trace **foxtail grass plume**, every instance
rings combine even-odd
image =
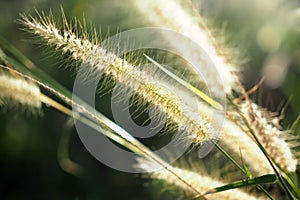
[[[269,154],[270,156],[281,169],[290,172],[296,171],[297,165],[298,160],[294,157],[291,144],[289,144],[286,140],[292,139],[292,135],[291,135],[289,130],[283,131],[279,124],[280,120],[275,113],[271,113],[254,103],[242,103],[240,106],[243,114],[250,123],[252,129],[254,130],[259,141]]]
[[[92,75],[98,77],[102,75],[112,78],[117,84],[121,86],[124,91],[132,91],[141,99],[139,102],[147,102],[154,106],[157,114],[157,118],[160,119],[164,116],[172,123],[176,123],[176,128],[181,137],[183,142],[199,144],[217,137],[218,133],[214,132],[208,133],[210,126],[210,113],[203,112],[199,117],[199,112],[197,112],[197,108],[189,102],[191,97],[189,93],[184,91],[180,85],[171,83],[155,71],[140,67],[136,67],[125,60],[110,52],[95,41],[90,41],[87,37],[88,33],[83,33],[81,38],[76,34],[71,26],[67,24],[66,20],[63,16],[63,29],[57,27],[51,15],[47,17],[40,15],[36,18],[24,16],[23,14],[21,22],[26,26],[27,30],[35,35],[40,37],[43,42],[50,46],[55,47],[57,51],[70,55],[71,59],[79,64],[83,64],[91,69],[88,69]],[[176,90],[181,94],[185,93],[184,97],[178,96]]]
[[[170,29],[187,36],[199,45],[208,55],[213,62],[216,68],[222,79],[225,92],[230,94],[232,90],[236,88],[235,85],[237,67],[221,54],[226,50],[217,45],[216,40],[213,36],[201,17],[199,15],[199,20],[203,23],[198,24],[195,18],[194,18],[187,12],[186,12],[176,0],[166,0],[162,1],[158,0],[145,0],[147,1],[132,0],[134,6],[149,20],[151,24],[161,27]],[[216,79],[216,75],[210,66],[206,66],[201,72],[206,79],[207,85],[211,86],[209,89],[217,92],[224,89],[214,84]],[[194,55],[193,49],[184,49],[189,51],[190,55]],[[169,41],[175,43],[175,48],[177,43],[181,43],[178,41]],[[201,63],[201,55],[198,55],[199,59],[199,63]],[[168,40],[168,37],[165,38]]]
[[[0,74],[0,102],[1,106],[3,104],[11,106],[16,106],[21,105],[30,108],[37,109],[41,108],[40,91],[39,87],[32,83],[20,78],[16,78],[10,75],[6,74]]]
[[[198,173],[184,169],[176,167],[168,166],[171,171],[174,172],[185,181],[189,184],[183,184],[175,179],[170,172],[165,169],[159,170],[161,171],[156,171],[150,174],[150,178],[163,181],[166,185],[180,188],[186,192],[191,195],[196,195],[192,189],[187,186],[191,185],[198,191],[203,194],[210,191],[214,188],[219,187],[225,185],[225,184],[210,177],[202,175]],[[251,200],[266,199],[262,197],[257,197],[253,195],[247,193],[239,189],[234,189],[230,190],[216,193],[208,194],[204,197],[207,199],[220,199],[240,200],[244,199]],[[149,170],[153,168],[155,164],[144,159],[139,161],[136,167],[140,168],[144,170]]]

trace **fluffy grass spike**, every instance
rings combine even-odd
[[[292,147],[286,140],[290,140],[292,136],[289,130],[283,131],[279,124],[280,118],[276,117],[274,113],[271,113],[254,103],[246,104],[248,103],[243,103],[239,106],[241,106],[241,110],[247,118],[248,121],[252,122],[251,126],[255,131],[257,133],[256,136],[267,151],[273,160],[279,165],[281,169],[290,172],[296,171],[297,165],[297,160],[293,154]],[[251,106],[251,108],[248,107]],[[251,110],[251,112],[248,111]]]
[[[183,169],[176,167],[168,166],[173,171],[184,180],[195,187],[199,191],[202,193],[208,192],[215,188],[226,185],[220,181],[210,178],[212,177],[202,175],[189,170]],[[234,189],[206,195],[205,196],[206,199],[223,199],[238,200],[245,199],[250,200],[267,199],[262,197],[257,197],[247,193],[239,189]],[[171,174],[165,169],[149,174],[151,178],[163,181],[165,184],[174,186],[180,188],[188,193],[188,194],[193,195],[193,191],[192,191],[184,185],[179,182],[173,178]],[[153,168],[154,163],[144,160],[139,160],[137,166],[138,167],[145,170],[148,170]],[[200,198],[194,198],[199,200]]]
[[[69,55],[73,61],[88,67],[91,74],[95,77],[103,75],[106,77],[111,77],[124,92],[133,91],[141,100],[138,102],[147,102],[154,106],[158,119],[164,115],[171,123],[175,123],[177,129],[183,141],[188,143],[193,142],[198,145],[206,141],[217,138],[218,133],[215,131],[209,131],[211,127],[210,124],[211,117],[209,112],[201,112],[200,116],[196,105],[191,103],[192,94],[185,88],[175,84],[162,77],[162,75],[146,68],[136,67],[108,50],[103,48],[100,44],[90,41],[87,37],[87,33],[83,34],[82,39],[78,36],[64,18],[63,28],[57,28],[51,15],[48,17],[39,14],[37,18],[22,16],[22,22],[26,27],[28,31],[40,37],[44,43],[55,48],[63,54]],[[73,27],[82,25],[78,24]],[[207,106],[203,105],[203,109]]]
[[[208,55],[213,62],[215,66],[223,81],[224,88],[226,93],[230,94],[232,90],[237,88],[235,84],[237,68],[235,64],[229,61],[229,59],[223,55],[225,48],[220,46],[216,44],[216,38],[212,35],[210,30],[207,27],[200,15],[198,17],[202,23],[199,25],[196,19],[192,17],[192,15],[185,11],[179,3],[175,0],[166,0],[162,1],[158,0],[148,0],[142,1],[136,0],[132,0],[134,6],[145,16],[146,16],[148,21],[155,26],[159,26],[164,28],[168,28],[187,36],[199,45]],[[210,81],[209,85],[215,85],[214,83],[216,75],[211,68],[211,66],[207,66],[201,73],[206,77],[206,81]],[[186,49],[190,55],[194,55],[193,49]],[[213,88],[213,86],[210,90],[218,91],[223,89],[219,87]],[[169,41],[176,47],[180,42]],[[201,63],[201,57],[199,54],[199,63]],[[164,39],[169,40],[168,35]]]
[[[5,74],[0,74],[0,105],[7,105],[13,107],[18,106],[19,105],[24,106],[29,108],[29,110],[40,109],[42,104],[41,101],[40,96],[40,91],[39,87],[32,83],[20,78],[16,78],[12,76]]]

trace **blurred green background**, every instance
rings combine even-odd
[[[44,116],[28,116],[16,112],[0,111],[0,199],[143,199],[175,199],[167,192],[162,191],[159,185],[148,185],[149,181],[141,179],[141,175],[136,175],[120,172],[103,165],[92,157],[83,146],[74,130],[69,130],[72,132],[69,143],[70,158],[81,165],[85,172],[83,176],[77,177],[63,171],[59,165],[57,153],[62,134],[66,116],[52,108],[43,106]],[[199,9],[217,29],[224,31],[227,36],[227,43],[232,47],[237,47],[241,55],[241,65],[240,74],[245,85],[249,89],[259,81],[263,74],[270,78],[266,82],[253,97],[262,105],[274,111],[282,108],[282,103],[289,101],[283,122],[285,127],[293,123],[300,111],[300,94],[299,90],[300,82],[300,23],[300,10],[296,8],[300,5],[300,1],[270,1],[263,2],[256,0],[230,0],[226,1],[218,0],[193,1],[199,8]],[[50,8],[56,17],[60,12],[60,6],[62,5],[66,15],[69,19],[75,16],[79,18],[83,16],[97,26],[101,27],[101,33],[103,37],[128,29],[148,26],[146,17],[138,13],[128,1],[114,0],[76,0],[72,1],[22,0],[0,0],[0,34],[27,56],[39,67],[45,71],[66,87],[72,90],[73,79],[70,75],[70,71],[58,66],[63,66],[57,60],[32,43],[20,28],[18,23],[19,13],[34,14],[34,9],[48,13]],[[109,115],[109,109],[100,110]]]

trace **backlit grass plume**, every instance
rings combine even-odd
[[[210,199],[223,199],[238,200],[245,199],[250,200],[267,199],[264,197],[258,197],[247,193],[239,189],[231,190],[220,192],[214,193],[213,188],[217,188],[217,187],[225,185],[225,183],[216,180],[216,178],[209,177],[196,172],[176,167],[169,166],[170,169],[181,177],[187,182],[199,191],[201,191],[205,194],[205,198]],[[171,187],[176,187],[180,188],[185,191],[190,195],[194,195],[195,199],[200,199],[200,197],[195,194],[192,190],[185,185],[179,182],[166,170],[162,168],[162,170],[154,172],[149,175],[152,179],[162,180],[163,182]],[[148,170],[153,168],[155,164],[145,160],[139,160],[137,167],[141,168],[145,170]]]
[[[239,68],[226,57],[223,55],[229,50],[224,47],[219,45],[216,38],[212,34],[210,30],[203,20],[200,16],[196,19],[183,9],[181,5],[175,0],[167,0],[163,1],[157,0],[145,0],[147,1],[132,0],[133,5],[135,6],[152,25],[170,29],[187,36],[191,38],[195,42],[205,51],[213,62],[216,68],[222,79],[225,92],[229,94],[235,87],[236,73]],[[207,66],[201,72],[211,86],[210,90],[219,91],[224,88],[216,88],[217,84],[214,84],[215,80],[216,74],[212,71],[211,66]],[[191,55],[193,55],[193,49],[186,49]],[[170,43],[174,43],[175,48],[178,42],[170,41]],[[201,55],[199,55],[199,61],[201,64]],[[186,5],[189,1],[185,1]],[[166,36],[166,40],[168,40],[168,36]]]
[[[13,76],[5,73],[1,73],[0,76],[0,105],[6,105],[10,107],[17,107],[24,106],[24,107],[29,109],[30,110],[40,109],[42,104],[41,101],[41,96],[39,87],[32,83],[24,79],[20,78],[13,77]]]
[[[71,59],[80,64],[83,64],[90,68],[89,71],[95,76],[105,75],[106,77],[110,77],[126,91],[132,91],[143,100],[138,102],[147,102],[154,106],[158,117],[165,116],[171,122],[176,124],[179,133],[184,132],[184,140],[198,144],[215,138],[219,134],[215,132],[207,133],[210,128],[209,113],[204,112],[199,116],[196,106],[189,103],[190,98],[189,93],[184,91],[179,84],[171,84],[159,76],[161,75],[148,69],[136,67],[125,60],[108,51],[95,41],[88,41],[87,34],[83,34],[82,38],[75,33],[71,25],[68,25],[65,18],[63,16],[63,29],[57,27],[51,15],[47,17],[40,15],[36,18],[24,16],[23,14],[21,22],[25,25],[27,30],[40,37],[43,42],[50,46],[52,46],[64,54],[70,55]],[[180,96],[176,95],[176,91],[186,94],[183,99]],[[80,24],[75,25],[80,27]]]
[[[241,103],[240,108],[242,112],[249,122],[251,122],[251,127],[255,130],[257,137],[263,146],[278,166],[283,170],[287,171],[292,172],[296,171],[297,165],[297,160],[293,154],[292,147],[286,140],[296,139],[291,135],[289,130],[282,130],[281,126],[279,125],[280,121],[279,117],[277,117],[275,113],[271,113],[254,103],[246,104],[248,103]]]

